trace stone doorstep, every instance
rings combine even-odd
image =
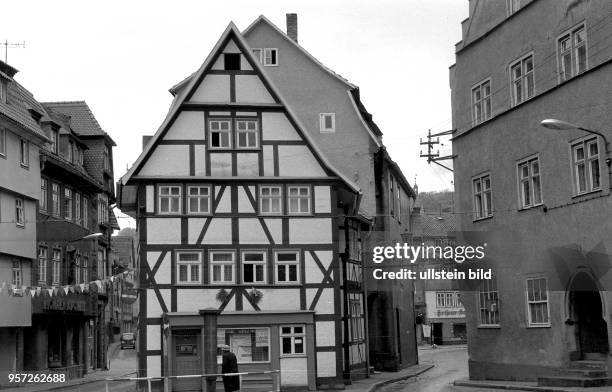
[[[577,376],[556,376],[538,377],[538,386],[547,386],[570,387],[593,387],[608,386],[612,385],[612,377],[605,377],[607,376],[599,377]]]

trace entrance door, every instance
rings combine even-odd
[[[570,304],[572,319],[575,323],[576,327],[576,340],[580,353],[582,359],[590,358],[596,353],[605,353],[609,352],[607,325],[602,313],[602,305],[601,296],[596,285],[591,276],[586,273],[582,272],[577,274],[572,283],[570,294]]]
[[[442,345],[443,341],[442,323],[432,323],[432,331],[431,331],[433,343],[437,345]]]
[[[202,374],[200,338],[200,330],[172,330],[173,354],[173,375],[197,375]],[[201,391],[202,383],[200,378],[188,378],[186,379],[174,379],[173,384],[173,391]]]

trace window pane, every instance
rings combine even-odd
[[[291,338],[289,337],[283,337],[282,340],[282,353],[285,354],[291,354]]]
[[[244,260],[245,262],[254,261],[263,261],[264,259],[264,255],[261,253],[245,253],[244,256]]]
[[[277,280],[281,282],[283,282],[287,280],[286,273],[286,266],[284,265],[278,265],[277,268]]]
[[[599,160],[597,159],[592,161],[591,162],[591,163],[592,185],[593,189],[599,188],[600,186],[600,181],[599,164]]]
[[[183,282],[187,281],[187,266],[185,265],[179,265],[179,281]]]
[[[213,279],[211,279],[215,282],[221,281],[221,270],[222,266],[218,265],[213,265]]]
[[[250,282],[250,283],[254,282],[254,265],[252,264],[243,264],[243,281],[246,282]]]
[[[224,268],[224,280],[227,281],[232,281],[233,279],[233,266],[231,265],[225,265]]]
[[[296,261],[297,259],[297,254],[295,253],[281,253],[277,254],[277,260],[280,261]]]

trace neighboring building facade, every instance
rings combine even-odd
[[[466,343],[466,330],[465,309],[461,301],[458,285],[446,280],[435,280],[419,280],[415,282],[415,311],[421,315],[422,321],[418,329],[418,341],[438,345]],[[425,211],[417,204],[413,209],[410,217],[411,223],[411,243],[415,246],[456,246],[457,221],[455,213],[449,212],[430,213]],[[417,265],[418,270],[437,269],[453,270],[456,266],[454,260],[422,259]]]
[[[135,304],[138,294],[137,280],[135,278],[138,268],[135,255],[134,238],[129,235],[122,235],[121,234],[111,237],[113,260],[112,268],[113,270],[113,275],[118,275],[122,277],[113,282],[114,302],[113,308],[116,308],[117,315],[115,316],[119,321],[119,330],[121,333],[128,332],[133,332],[137,324],[137,316]]]
[[[24,369],[24,328],[29,327],[32,321],[30,296],[22,288],[31,284],[31,269],[36,257],[36,236],[37,202],[40,196],[40,178],[39,149],[48,140],[41,128],[39,121],[44,115],[44,110],[31,94],[14,79],[17,70],[0,60],[0,288],[0,372],[16,372]],[[1,385],[9,380],[1,380]]]
[[[409,216],[416,195],[399,168],[390,157],[382,142],[382,133],[361,102],[359,88],[323,65],[297,43],[298,28],[296,14],[287,14],[287,35],[262,15],[256,19],[243,33],[255,56],[261,62],[266,73],[276,85],[286,101],[295,111],[297,118],[327,159],[347,177],[359,185],[362,195],[358,214],[362,219],[361,263],[365,280],[358,289],[365,292],[367,302],[353,305],[367,316],[369,345],[368,350],[357,350],[345,365],[345,381],[366,376],[369,364],[380,370],[396,370],[417,363],[412,281],[394,282],[374,280],[371,273],[372,259],[370,249],[378,244],[388,245],[402,242],[401,234],[410,231]]]
[[[342,386],[346,352],[355,333],[363,347],[366,343],[364,315],[346,310],[363,302],[363,292],[359,290],[359,260],[360,220],[351,219],[359,207],[359,188],[334,168],[317,149],[290,105],[286,103],[253,54],[248,44],[232,22],[199,70],[178,90],[166,119],[129,172],[121,180],[119,197],[122,210],[136,218],[139,232],[140,287],[139,374],[151,376],[204,373],[201,338],[205,332],[199,310],[212,307],[222,311],[218,319],[218,344],[228,344],[237,356],[241,371],[280,369],[282,388],[314,389]],[[173,390],[198,389],[202,386],[192,380],[179,379],[171,382]]]
[[[612,89],[612,50],[610,46],[612,3],[608,1],[574,1],[539,0],[529,1],[487,2],[470,1],[470,16],[463,24],[463,39],[456,46],[456,64],[450,68],[454,136],[453,145],[457,209],[466,213],[461,215],[460,229],[464,232],[482,232],[482,240],[487,242],[487,262],[495,276],[465,292],[462,299],[467,311],[469,369],[471,378],[527,379],[567,373],[558,369],[585,365],[581,360],[595,360],[599,369],[612,369],[610,350],[612,335],[612,277],[610,257],[612,221],[611,214],[610,151],[604,140],[610,140]],[[561,132],[543,128],[539,123],[547,117],[568,121],[584,128],[603,132],[602,136],[576,129]]]

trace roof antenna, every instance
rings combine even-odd
[[[4,62],[8,64],[8,48],[15,48],[20,47],[25,48],[25,41],[20,42],[16,43],[11,43],[6,40],[4,41],[6,42],[0,42],[0,46],[4,46],[5,48],[5,57]]]

